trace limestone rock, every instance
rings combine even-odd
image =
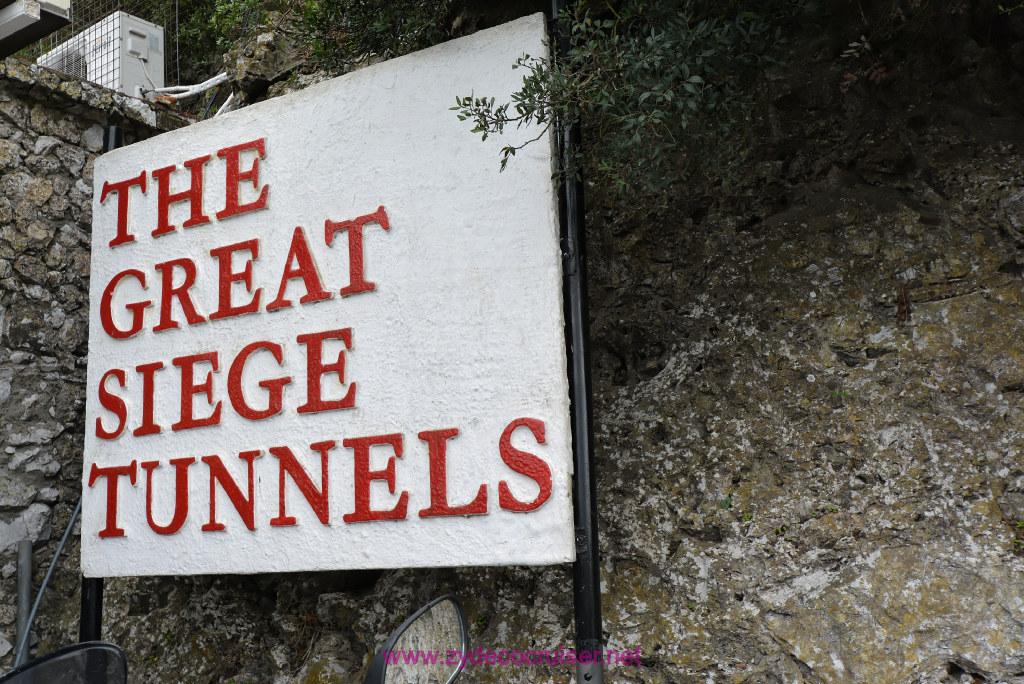
[[[281,25],[285,18],[281,13],[269,12],[261,25],[248,33],[246,37],[224,55],[225,70],[246,99],[251,99],[263,93],[269,85],[291,71],[303,61],[303,55],[300,47],[293,37],[283,30]]]
[[[795,590],[783,604],[766,605],[766,626],[791,654],[824,681],[909,681],[924,674],[948,671],[950,663],[969,663],[987,678],[1006,681],[1019,672],[1024,661],[1024,605],[1018,592],[1011,589],[1015,571],[992,561],[976,566],[953,555],[944,562],[933,560],[944,555],[941,547],[906,546],[881,548],[811,586]],[[950,596],[958,596],[959,610],[949,611]],[[800,616],[817,613],[819,619],[810,621]]]
[[[1024,191],[1020,191],[1001,201],[1000,206],[1002,210],[1004,220],[1008,223],[1010,228],[1018,233],[1024,233]]]
[[[0,553],[6,552],[15,547],[18,541],[25,539],[35,542],[49,538],[50,528],[50,507],[40,503],[34,503],[29,506],[19,515],[8,522],[0,519]]]
[[[15,480],[6,479],[0,480],[0,510],[15,509],[19,509],[25,507],[35,499],[36,495],[35,489],[26,483]]]

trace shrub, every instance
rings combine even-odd
[[[371,56],[384,59],[425,48],[450,38],[453,17],[462,4],[459,0],[305,0],[298,9],[297,27],[306,40],[312,60],[319,66],[337,70],[345,70]]]
[[[704,0],[628,0],[615,9],[606,4],[603,14],[592,11],[588,2],[579,1],[559,17],[560,30],[572,38],[567,57],[553,61],[542,55],[522,57],[515,67],[526,70],[523,88],[514,94],[511,102],[496,104],[493,98],[471,95],[458,98],[455,109],[483,136],[500,132],[508,125],[539,124],[546,127],[557,121],[583,121],[587,137],[583,162],[622,194],[656,192],[696,171],[716,178],[742,159],[742,129],[756,74],[773,61],[783,37],[781,21],[807,8],[800,2],[718,3]],[[517,148],[507,145],[502,151],[502,167],[515,155]]]
[[[539,124],[545,129],[557,121],[583,121],[589,144],[576,164],[586,163],[596,179],[626,194],[657,191],[696,172],[718,179],[743,159],[743,136],[746,111],[753,99],[753,83],[763,68],[774,63],[785,22],[807,9],[808,0],[607,0],[578,0],[558,18],[560,30],[572,38],[567,57],[553,61],[548,55],[525,56],[514,66],[524,71],[523,86],[507,104],[473,94],[458,98],[455,109],[482,136],[501,133],[507,125]],[[467,0],[307,0],[286,4],[294,17],[294,29],[307,46],[312,66],[343,72],[369,59],[384,59],[417,50],[453,37],[456,16],[466,8]],[[273,4],[271,0],[216,0],[214,23],[223,41],[259,6]],[[499,161],[503,169],[518,148],[506,145]]]

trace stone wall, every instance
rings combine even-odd
[[[93,161],[102,148],[105,125],[122,125],[129,141],[152,135],[162,127],[174,126],[178,117],[153,110],[140,101],[126,98],[11,58],[0,64],[0,670],[12,665],[16,611],[16,545],[21,538],[34,541],[34,592],[38,588],[80,494],[86,363]],[[38,630],[49,648],[78,640],[73,624],[58,630],[55,614],[77,603],[77,544],[70,544],[37,622]]]

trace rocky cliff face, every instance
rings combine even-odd
[[[627,219],[610,212],[593,216],[594,341],[599,353],[599,436],[606,549],[606,627],[620,641],[644,646],[650,667],[636,681],[962,681],[1024,681],[1021,494],[1024,477],[1022,450],[1022,270],[1017,264],[1022,203],[1019,110],[1005,88],[1017,80],[1005,45],[981,47],[962,32],[950,32],[944,68],[910,52],[890,79],[842,89],[846,67],[826,38],[793,52],[793,70],[766,85],[758,121],[761,147],[733,193],[672,199],[669,204],[686,212],[677,222],[640,210]]]
[[[1019,91],[1023,52],[1012,22],[986,34],[967,14],[949,14],[949,24],[897,42],[884,54],[886,77],[872,80],[841,56],[846,40],[809,37],[794,44],[788,67],[766,76],[751,123],[755,152],[728,190],[691,183],[651,203],[628,205],[593,194],[589,199],[591,301],[605,628],[611,649],[641,649],[641,665],[608,668],[609,682],[1024,682],[1024,256],[1017,254],[1024,243],[1023,121]],[[474,648],[554,650],[572,643],[571,574],[568,567],[413,570],[276,576],[132,579],[107,582],[106,636],[125,647],[138,682],[357,682],[388,632],[418,605],[447,590],[464,597]],[[571,667],[471,666],[467,682],[567,682]],[[72,632],[78,604],[69,592],[41,629],[54,642]],[[941,37],[942,50],[925,48]]]

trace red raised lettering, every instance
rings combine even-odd
[[[408,492],[403,491],[395,507],[385,511],[370,509],[370,485],[373,480],[383,480],[387,482],[391,494],[395,494],[395,459],[402,457],[402,434],[389,434],[380,436],[347,439],[343,440],[343,446],[354,449],[354,488],[355,512],[342,516],[345,523],[379,520],[406,519]],[[382,470],[371,471],[369,467],[370,447],[375,445],[390,445],[394,452],[394,456],[389,457],[387,466]]]
[[[155,521],[152,514],[153,482],[153,470],[159,466],[159,461],[147,461],[140,464],[146,472],[146,510],[147,520],[151,528],[159,534],[166,535],[172,534],[180,530],[187,517],[189,506],[188,471],[189,466],[195,462],[195,457],[172,459],[168,462],[175,468],[175,506],[171,522],[165,526],[158,525]]]
[[[339,231],[348,230],[349,262],[349,270],[350,280],[349,285],[339,290],[342,296],[375,290],[375,283],[365,280],[364,271],[363,236],[363,228],[370,223],[377,223],[387,232],[391,227],[384,207],[380,206],[376,212],[347,221],[337,222],[329,220],[325,221],[325,242],[329,247],[332,243],[334,234]]]
[[[417,434],[420,439],[427,442],[430,467],[430,490],[431,506],[420,511],[418,516],[423,518],[430,517],[464,515],[478,515],[487,513],[487,485],[482,483],[475,498],[470,504],[452,507],[448,505],[446,471],[446,449],[447,441],[459,433],[457,428],[441,430],[424,431]]]
[[[295,228],[290,248],[286,260],[277,296],[274,301],[267,305],[266,310],[270,311],[280,308],[291,306],[292,302],[284,297],[287,285],[291,280],[298,278],[302,279],[307,293],[298,300],[302,304],[332,298],[332,294],[323,288],[318,269],[304,235],[303,229],[299,226]],[[294,259],[295,267],[291,266]]]
[[[270,526],[284,526],[293,525],[297,522],[295,517],[286,515],[285,500],[285,475],[287,471],[322,524],[329,524],[328,491],[328,451],[336,446],[334,441],[326,441],[311,444],[311,449],[320,452],[321,474],[321,489],[317,489],[309,476],[288,447],[270,447],[269,452],[279,459],[279,515],[270,521]]]
[[[210,521],[201,527],[202,531],[219,531],[225,529],[225,525],[216,521],[216,483],[219,483],[247,528],[251,530],[255,530],[254,517],[254,484],[253,461],[261,454],[260,450],[241,452],[238,457],[246,462],[248,471],[248,498],[244,497],[239,488],[218,455],[204,456],[201,460],[209,466],[210,478],[210,497],[209,501],[210,515]]]
[[[151,305],[151,301],[129,303],[125,305],[126,309],[132,312],[132,324],[128,330],[122,330],[116,327],[114,323],[111,309],[114,292],[121,280],[127,277],[132,277],[139,281],[142,288],[146,289],[146,282],[144,273],[136,269],[128,269],[115,275],[108,284],[103,293],[100,304],[100,314],[102,327],[109,336],[115,339],[126,339],[138,333],[142,328],[145,309]]]
[[[239,415],[249,420],[260,420],[268,418],[280,412],[282,408],[283,388],[293,380],[290,376],[259,381],[259,385],[267,390],[269,396],[267,409],[261,410],[254,409],[246,402],[242,389],[242,378],[246,362],[252,353],[260,349],[269,350],[279,364],[283,362],[283,349],[281,345],[265,341],[258,341],[248,345],[241,350],[234,360],[229,370],[228,381],[228,394],[233,408]]]
[[[98,387],[99,401],[104,408],[117,416],[118,424],[115,430],[108,431],[102,427],[101,419],[97,417],[95,425],[96,435],[103,439],[113,439],[119,436],[124,429],[127,418],[127,407],[125,401],[116,395],[109,392],[106,388],[107,378],[113,376],[124,389],[126,382],[126,373],[120,369],[110,369],[102,376]]]
[[[260,209],[266,207],[269,189],[269,185],[265,185],[260,189],[258,198],[254,202],[244,203],[239,203],[239,187],[242,181],[250,180],[254,189],[258,188],[259,178],[259,160],[266,157],[265,138],[221,149],[217,153],[218,157],[226,159],[226,207],[215,214],[219,220],[245,212]],[[240,173],[240,156],[242,151],[254,149],[257,153],[249,170]]]
[[[160,433],[163,429],[154,420],[155,372],[165,366],[161,361],[137,366],[135,370],[142,375],[143,380],[142,403],[142,424],[132,432],[134,436],[141,436]]]
[[[321,394],[321,377],[329,372],[336,372],[339,383],[344,384],[345,350],[340,351],[336,361],[326,365],[322,362],[323,342],[327,339],[341,339],[348,350],[352,347],[351,328],[347,328],[316,333],[297,335],[297,341],[307,347],[307,402],[297,409],[297,413],[308,413],[339,409],[352,408],[355,404],[356,383],[350,383],[348,391],[343,398],[336,400],[323,400]]]
[[[146,172],[142,171],[139,176],[114,183],[105,180],[101,190],[100,201],[101,205],[110,192],[116,192],[118,196],[116,237],[108,243],[110,247],[134,241],[136,237],[128,232],[129,189],[134,186],[139,186],[142,193],[146,194]]]
[[[249,313],[256,313],[259,309],[260,299],[262,288],[258,288],[252,292],[252,270],[253,262],[258,256],[259,241],[254,239],[230,245],[211,249],[210,254],[218,259],[219,271],[219,285],[218,289],[219,307],[217,311],[210,315],[211,320],[224,318]],[[252,293],[252,297],[248,303],[240,306],[234,306],[231,300],[232,284],[239,281],[244,283],[247,292]],[[232,254],[239,251],[250,251],[250,257],[246,260],[244,268],[239,273],[232,270]]]
[[[154,331],[162,331],[179,327],[178,322],[172,319],[172,299],[176,297],[188,324],[193,325],[203,323],[206,319],[196,311],[188,291],[195,283],[197,275],[196,266],[192,259],[183,258],[155,264],[155,268],[161,271],[162,280],[160,320],[158,325],[153,328]],[[173,286],[173,275],[175,267],[180,267],[185,273],[185,280],[177,287]]]
[[[520,512],[532,511],[544,504],[551,494],[552,483],[550,467],[545,461],[533,454],[516,449],[511,443],[511,435],[518,427],[525,426],[530,430],[538,444],[545,444],[545,427],[543,421],[530,418],[521,418],[510,422],[501,435],[499,442],[499,449],[502,461],[513,470],[532,479],[538,484],[539,490],[537,497],[531,502],[525,503],[518,500],[511,492],[506,481],[499,482],[499,503],[502,509]]]
[[[183,166],[189,169],[191,173],[191,180],[189,189],[178,193],[170,194],[170,175],[178,168],[174,165],[152,171],[152,176],[157,180],[158,188],[158,226],[151,234],[156,237],[171,233],[177,227],[168,223],[169,208],[173,204],[185,201],[189,202],[190,208],[190,218],[181,223],[183,228],[190,227],[210,222],[210,218],[203,213],[203,166],[211,158],[210,154],[204,156],[184,162]]]
[[[212,384],[212,372],[218,371],[218,352],[209,352],[173,358],[172,363],[180,368],[181,391],[180,420],[171,426],[172,431],[176,431],[218,424],[220,420],[221,410],[221,401],[217,401],[213,413],[205,418],[195,418],[193,414],[193,395],[200,393],[205,394],[208,403],[213,405]],[[213,370],[207,373],[205,381],[198,384],[194,384],[194,367],[195,363],[210,363]]]
[[[92,464],[90,471],[88,485],[91,489],[99,477],[107,477],[106,506],[106,527],[97,534],[101,538],[125,536],[125,531],[117,526],[118,483],[120,476],[127,475],[131,485],[135,485],[137,474],[137,463],[134,459],[128,466],[99,467],[96,463]]]

